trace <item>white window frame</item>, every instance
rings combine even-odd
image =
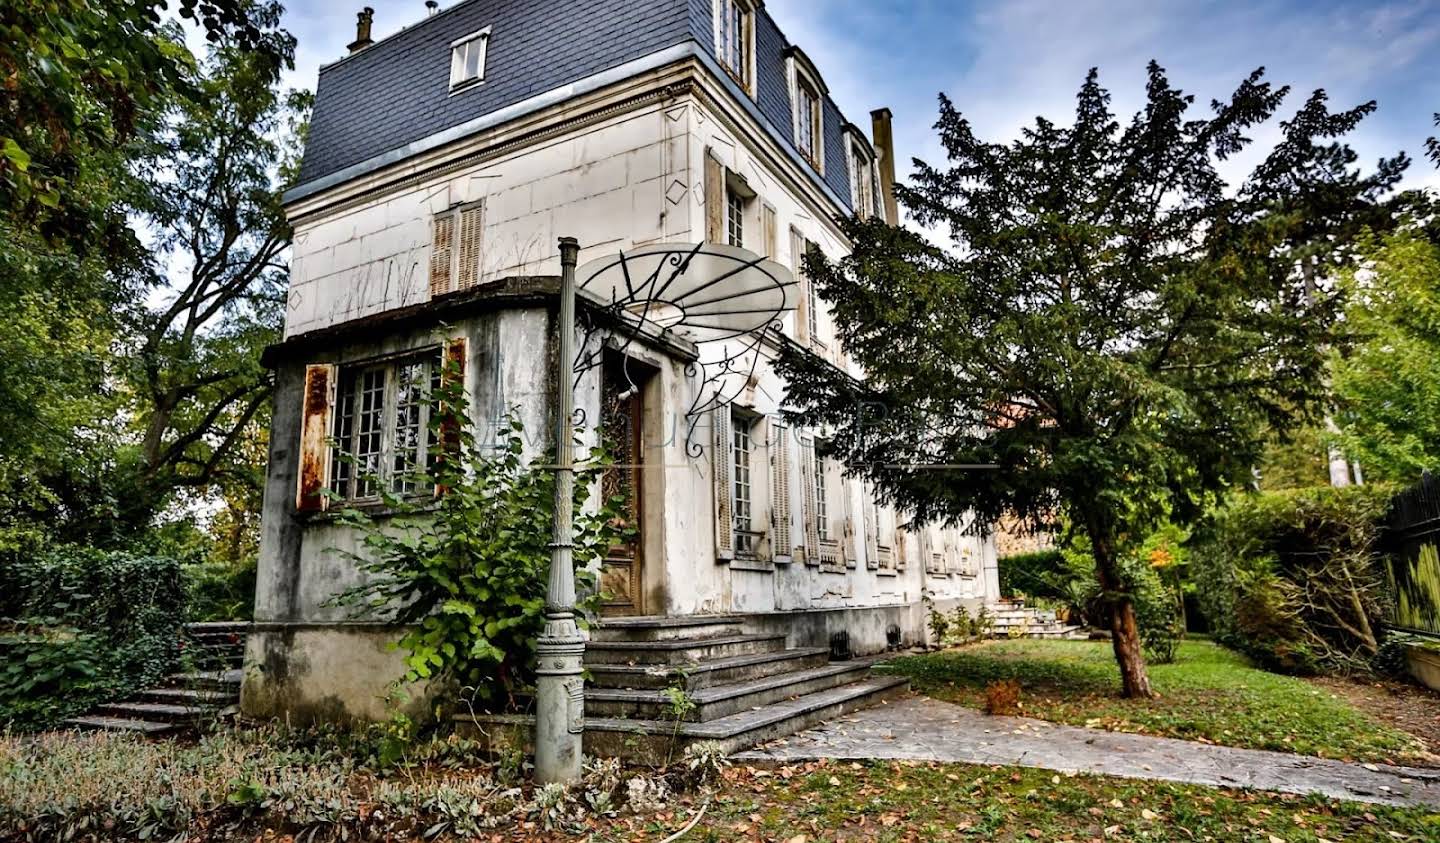
[[[434,490],[416,481],[427,467],[431,445],[430,424],[433,391],[442,363],[440,348],[428,348],[391,357],[340,365],[337,375],[337,391],[331,428],[329,489],[343,500],[353,503],[377,503],[382,500],[381,485],[390,494],[408,497],[427,494]],[[413,464],[403,471],[397,471],[396,448],[401,421],[398,415],[401,368],[418,364],[422,377],[421,394],[415,405],[417,419],[413,425],[418,431]],[[379,435],[375,471],[367,472],[354,460],[353,451],[360,435],[361,397],[364,379],[368,373],[380,375]]]
[[[741,193],[732,186],[727,185],[725,193],[725,223],[726,241],[728,245],[744,248],[745,244],[745,216],[747,200]]]
[[[715,54],[720,65],[742,89],[753,99],[756,95],[755,23],[757,12],[756,4],[750,0],[712,0],[712,11]],[[740,67],[733,67],[728,54],[726,36],[732,27],[731,10],[738,10],[743,17],[743,30],[740,34]]]
[[[763,531],[756,530],[757,498],[755,447],[755,432],[758,426],[756,418],[731,406],[731,513],[733,522],[734,548],[737,556],[755,556]]]
[[[450,43],[451,59],[451,66],[449,88],[454,93],[474,87],[484,82],[486,75],[486,64],[488,57],[488,42],[490,38],[492,27],[487,27],[460,38]],[[476,43],[478,41],[479,53],[476,76],[464,76],[467,54],[462,57],[460,49]]]

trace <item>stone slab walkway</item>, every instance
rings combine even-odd
[[[1304,794],[1318,793],[1328,797],[1385,804],[1440,807],[1440,770],[1355,764],[1284,753],[1214,746],[1195,742],[1066,726],[1028,718],[992,717],[975,710],[917,695],[866,709],[734,756],[740,763],[785,762],[825,759],[884,759],[1010,765],[1217,786]]]

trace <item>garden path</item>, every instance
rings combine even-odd
[[[1348,763],[1285,753],[1225,747],[1181,740],[1074,727],[1027,718],[999,717],[926,697],[912,696],[850,714],[735,756],[739,763],[780,762],[826,759],[884,759],[1024,766],[1055,770],[1301,794],[1318,793],[1328,797],[1385,804],[1440,807],[1440,770]]]

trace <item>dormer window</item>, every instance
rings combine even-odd
[[[801,153],[814,164],[818,165],[818,145],[821,134],[821,117],[819,96],[804,80],[798,84],[796,112],[797,145]]]
[[[749,94],[753,95],[754,64],[753,55],[754,31],[754,10],[750,0],[714,0],[714,7],[717,54],[721,64],[731,77]]]
[[[875,211],[874,172],[872,157],[863,144],[852,136],[849,143],[849,162],[852,206],[856,215],[862,219],[867,219],[873,215]]]
[[[787,48],[787,65],[793,113],[793,136],[796,149],[820,174],[824,174],[825,156],[824,104],[827,91],[814,65],[798,47]]]
[[[487,28],[451,43],[452,54],[450,84],[451,92],[478,84],[484,80],[488,40],[491,30]]]

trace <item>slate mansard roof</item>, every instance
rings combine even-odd
[[[656,68],[694,54],[713,69],[735,98],[759,116],[782,143],[795,150],[785,53],[791,46],[762,6],[755,13],[756,98],[752,100],[716,64],[711,0],[464,0],[321,69],[299,182],[288,198],[298,198],[486,127],[488,117],[498,118],[538,96],[651,58]],[[851,203],[843,136],[845,119],[828,95],[824,100],[825,184],[847,210]],[[489,27],[485,83],[451,94],[449,86],[451,43]]]

